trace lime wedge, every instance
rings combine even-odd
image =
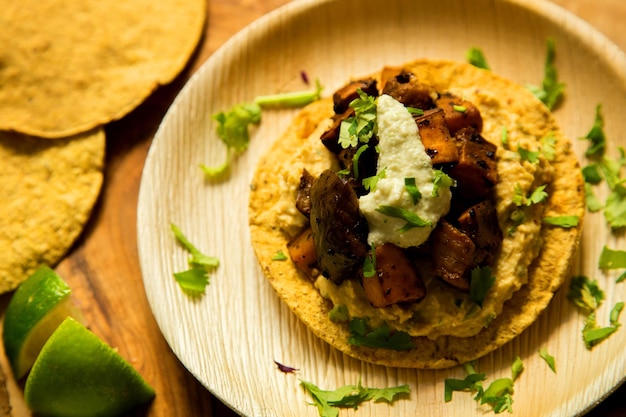
[[[67,316],[80,317],[78,310],[74,307],[71,301],[71,289],[53,270],[46,266],[42,266],[25,280],[17,289],[11,298],[5,314],[3,329],[3,342],[8,359],[16,379],[20,379],[28,372],[44,344],[57,327]]]
[[[62,322],[43,347],[26,381],[25,390],[26,403],[36,415],[67,417],[90,416],[96,417],[117,416],[151,400],[155,394],[154,390],[130,364],[113,349],[83,325],[69,316]]]

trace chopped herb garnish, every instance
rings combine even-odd
[[[317,407],[320,417],[337,417],[339,413],[339,408],[351,408],[356,410],[363,402],[368,401],[380,402],[383,401],[390,403],[394,401],[400,394],[410,394],[410,389],[407,384],[388,388],[373,388],[363,387],[360,382],[356,385],[347,385],[332,391],[321,389],[313,383],[301,380],[301,384],[309,393],[313,399],[313,404]]]
[[[601,210],[604,206],[597,197],[594,192],[592,187],[590,183],[585,183],[585,196],[587,208],[591,212],[597,212]]]
[[[516,206],[530,206],[534,204],[538,204],[544,201],[548,196],[547,192],[545,190],[546,185],[540,186],[534,189],[528,197],[525,196],[519,184],[515,185],[513,201]]]
[[[604,154],[606,147],[606,139],[604,131],[604,121],[602,115],[602,105],[597,103],[594,122],[590,130],[585,137],[580,139],[590,140],[590,147],[586,150],[585,155],[588,157],[600,157]]]
[[[555,65],[556,51],[555,40],[549,37],[546,42],[547,49],[544,67],[544,77],[541,86],[527,86],[539,100],[540,99],[551,111],[559,101],[565,89],[565,84],[558,81],[558,73]]]
[[[176,281],[183,290],[195,294],[204,292],[205,289],[209,282],[207,272],[204,268],[192,267],[193,268],[180,272],[176,272],[173,274]]]
[[[274,362],[277,367],[281,372],[286,373],[294,373],[299,370],[298,369],[288,366],[282,364],[275,360],[274,361]]]
[[[285,261],[289,259],[285,253],[281,250],[278,250],[274,255],[272,258],[272,261]]]
[[[347,323],[349,320],[349,312],[347,306],[344,304],[334,306],[329,313],[329,318],[332,322],[339,323]]]
[[[368,143],[370,138],[376,133],[377,127],[376,121],[377,113],[376,97],[369,96],[360,89],[358,89],[359,98],[352,101],[349,106],[355,111],[355,115],[347,119],[341,123],[338,143],[345,149],[349,147],[355,147],[360,143]]]
[[[509,143],[508,136],[508,130],[506,126],[502,126],[501,135],[501,141],[502,145],[506,148],[508,148]]]
[[[411,107],[406,107],[407,110],[410,114],[415,115],[420,115],[418,116],[424,115],[424,111],[422,109]]]
[[[523,370],[523,365],[521,359],[517,356],[511,368],[512,378],[500,378],[493,381],[485,390],[481,382],[487,379],[484,373],[477,373],[474,368],[472,363],[466,363],[462,366],[468,375],[463,379],[445,379],[444,384],[444,399],[447,403],[452,400],[452,395],[454,391],[467,391],[475,393],[474,400],[482,404],[489,404],[495,413],[500,413],[504,411],[512,412],[514,385],[514,381]]]
[[[414,177],[409,177],[411,178],[405,178],[404,181],[406,191],[407,191],[411,198],[414,205],[418,203],[421,200],[422,196],[421,192],[419,190],[416,185],[416,182]]]
[[[362,153],[366,151],[369,147],[366,143],[360,147],[358,149],[353,157],[353,162],[352,160],[354,178],[357,179],[359,178],[359,160]]]
[[[616,332],[621,325],[619,322],[619,316],[624,307],[624,302],[617,302],[611,311],[610,316],[610,325],[607,327],[598,327],[596,323],[595,314],[591,314],[588,316],[583,329],[583,339],[587,348],[590,349],[608,338],[612,334]]]
[[[604,292],[600,289],[596,280],[591,280],[587,277],[582,275],[572,277],[567,297],[567,298],[579,307],[586,315],[593,313],[601,304],[604,299]]]
[[[599,164],[597,163],[591,163],[586,166],[582,168],[582,174],[585,182],[589,184],[596,185],[602,182],[603,178],[600,171]]]
[[[370,278],[376,276],[376,248],[374,244],[372,244],[371,250],[365,258],[363,268],[363,276],[366,278]]]
[[[424,220],[414,213],[405,209],[392,206],[382,205],[375,209],[382,214],[387,216],[401,219],[406,221],[406,224],[401,228],[398,231],[402,233],[407,231],[413,228],[419,227],[423,227],[432,226],[432,222]]]
[[[512,380],[515,381],[523,371],[524,370],[524,366],[522,361],[520,357],[518,356],[517,356],[512,365],[511,370],[512,376]]]
[[[476,47],[472,47],[467,51],[466,56],[467,61],[472,65],[481,69],[490,70],[490,68],[485,57],[483,52],[480,48]]]
[[[464,106],[460,105],[453,105],[453,109],[458,112],[463,113],[465,113],[467,110],[468,109]]]
[[[261,107],[255,103],[245,103],[233,106],[228,112],[220,112],[213,115],[213,119],[217,122],[216,132],[218,136],[226,146],[227,155],[224,163],[218,166],[210,167],[203,164],[200,167],[209,178],[218,178],[223,175],[229,170],[232,159],[235,154],[246,150],[250,142],[249,129],[250,124],[258,124],[261,119]]]
[[[386,169],[383,169],[375,175],[370,177],[363,178],[362,180],[362,184],[365,189],[371,192],[375,191],[377,184],[379,180],[386,177]]]
[[[622,250],[614,250],[604,246],[599,259],[599,268],[604,269],[615,269],[626,268],[626,251]]]
[[[323,88],[319,80],[316,80],[316,84],[315,89],[310,90],[275,94],[257,96],[255,99],[255,104],[262,107],[298,107],[303,106],[320,99]]]
[[[186,237],[178,226],[171,224],[171,229],[178,242],[182,244],[185,249],[190,252],[191,256],[187,261],[191,269],[181,272],[174,273],[175,278],[183,290],[189,291],[193,293],[199,292],[203,292],[208,284],[208,279],[207,272],[216,268],[219,266],[219,259],[215,257],[205,255],[196,248]]]
[[[533,163],[537,163],[539,160],[539,152],[537,151],[531,151],[521,147],[519,145],[517,149],[519,154],[522,161],[527,161]]]
[[[570,215],[566,215],[562,216],[552,216],[543,218],[543,223],[564,228],[570,228],[578,226],[580,220],[578,216]]]
[[[495,278],[492,274],[491,267],[476,267],[471,271],[470,290],[469,296],[473,302],[482,307],[482,304],[487,293],[495,282]]]
[[[433,182],[432,197],[439,197],[439,191],[441,187],[448,188],[452,187],[455,183],[455,180],[444,172],[443,170],[439,169],[434,170],[434,177]]]
[[[556,373],[556,367],[555,358],[551,355],[550,355],[545,347],[543,347],[539,349],[539,355],[547,364],[554,373]]]
[[[363,346],[377,348],[381,348],[393,350],[409,350],[416,347],[408,333],[400,331],[393,331],[386,323],[374,329],[370,329],[366,318],[352,318],[349,324],[351,335],[349,339],[349,343],[355,346]]]

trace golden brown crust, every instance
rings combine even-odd
[[[277,189],[276,184],[284,184],[287,176],[297,174],[302,159],[313,155],[316,151],[305,152],[293,158],[293,150],[315,140],[333,111],[330,98],[314,103],[302,111],[259,163],[253,182],[250,200],[250,224],[253,247],[265,274],[280,297],[299,318],[319,337],[346,354],[368,362],[389,366],[419,368],[446,368],[478,358],[496,349],[512,339],[533,323],[550,302],[554,293],[562,284],[570,268],[570,262],[577,249],[585,211],[583,185],[578,162],[570,143],[562,134],[550,112],[523,87],[493,74],[465,64],[444,61],[420,60],[404,65],[440,91],[487,86],[499,94],[499,100],[508,106],[497,111],[516,112],[524,120],[525,128],[553,134],[556,140],[555,158],[551,163],[554,170],[553,180],[547,186],[549,198],[544,212],[546,216],[577,215],[580,219],[579,226],[569,229],[543,225],[540,232],[543,244],[538,256],[530,266],[528,283],[514,293],[513,297],[503,305],[503,310],[489,325],[473,337],[440,336],[433,340],[423,336],[414,338],[416,348],[408,351],[397,351],[354,346],[348,343],[350,334],[346,325],[334,323],[327,316],[333,305],[322,297],[309,278],[298,272],[293,263],[272,261],[272,257],[280,250],[287,253],[286,246],[291,231],[280,221],[272,221],[272,215],[284,191]],[[490,113],[485,111],[484,118],[490,117]],[[285,161],[280,166],[275,161]],[[531,221],[541,222],[541,217]],[[325,153],[320,144],[319,152]]]

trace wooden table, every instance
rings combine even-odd
[[[157,396],[147,409],[134,414],[144,416],[235,416],[236,414],[209,393],[180,363],[167,345],[153,317],[145,295],[137,254],[136,215],[137,198],[142,170],[151,141],[160,121],[174,98],[185,82],[214,51],[234,34],[255,19],[286,3],[288,0],[207,0],[208,12],[205,36],[185,71],[171,84],[160,88],[143,104],[125,118],[106,127],[107,141],[107,155],[104,187],[91,219],[83,233],[68,255],[55,269],[71,285],[92,330],[111,345],[117,347],[121,355],[131,362],[156,390]],[[586,20],[606,35],[622,49],[626,51],[626,34],[621,24],[626,20],[626,3],[622,0],[552,0]],[[626,407],[620,397],[626,394],[626,384],[592,410],[587,416],[626,416]],[[23,390],[9,379],[8,386],[14,417],[30,415],[23,403]],[[5,359],[1,363],[5,374],[10,375]],[[5,296],[2,305],[7,305]]]

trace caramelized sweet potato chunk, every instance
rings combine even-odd
[[[423,84],[410,72],[403,71],[394,77],[389,78],[383,87],[382,93],[389,95],[406,106],[424,110],[433,108],[435,105],[433,98],[433,92],[431,88]]]
[[[307,228],[288,243],[287,248],[291,259],[298,269],[299,269],[312,279],[316,277],[319,272],[317,268],[317,254],[311,228]]]
[[[386,307],[393,304],[418,301],[425,296],[426,292],[425,286],[415,266],[407,256],[404,250],[390,243],[385,244],[375,248],[376,269],[375,276],[369,277],[363,277],[362,281],[366,296],[372,306],[377,307]]]
[[[349,109],[349,104],[355,99],[359,97],[358,91],[359,89],[371,96],[378,96],[379,94],[376,80],[372,78],[366,78],[368,79],[356,80],[351,82],[336,91],[333,95],[334,110],[336,114],[341,114]]]
[[[436,101],[436,106],[443,109],[450,134],[454,135],[456,132],[465,127],[473,127],[479,134],[482,130],[483,121],[479,110],[473,103],[448,93],[444,93]]]
[[[445,220],[441,220],[431,235],[430,241],[431,247],[431,253],[435,275],[457,289],[464,292],[468,292],[470,287],[470,277],[469,272],[474,265],[475,253],[476,249],[475,245],[470,237]]]
[[[418,127],[421,140],[424,145],[426,153],[429,155],[434,165],[452,164],[458,162],[459,158],[456,142],[449,133],[443,109],[437,108],[436,109],[426,110],[423,115],[413,116],[416,122]]]
[[[449,175],[457,181],[457,190],[460,196],[471,202],[479,201],[487,197],[493,185],[497,183],[498,179],[496,161],[495,157],[497,149],[495,145],[487,141],[474,129],[470,127],[461,129],[455,136],[459,152],[459,161],[450,172]]]

